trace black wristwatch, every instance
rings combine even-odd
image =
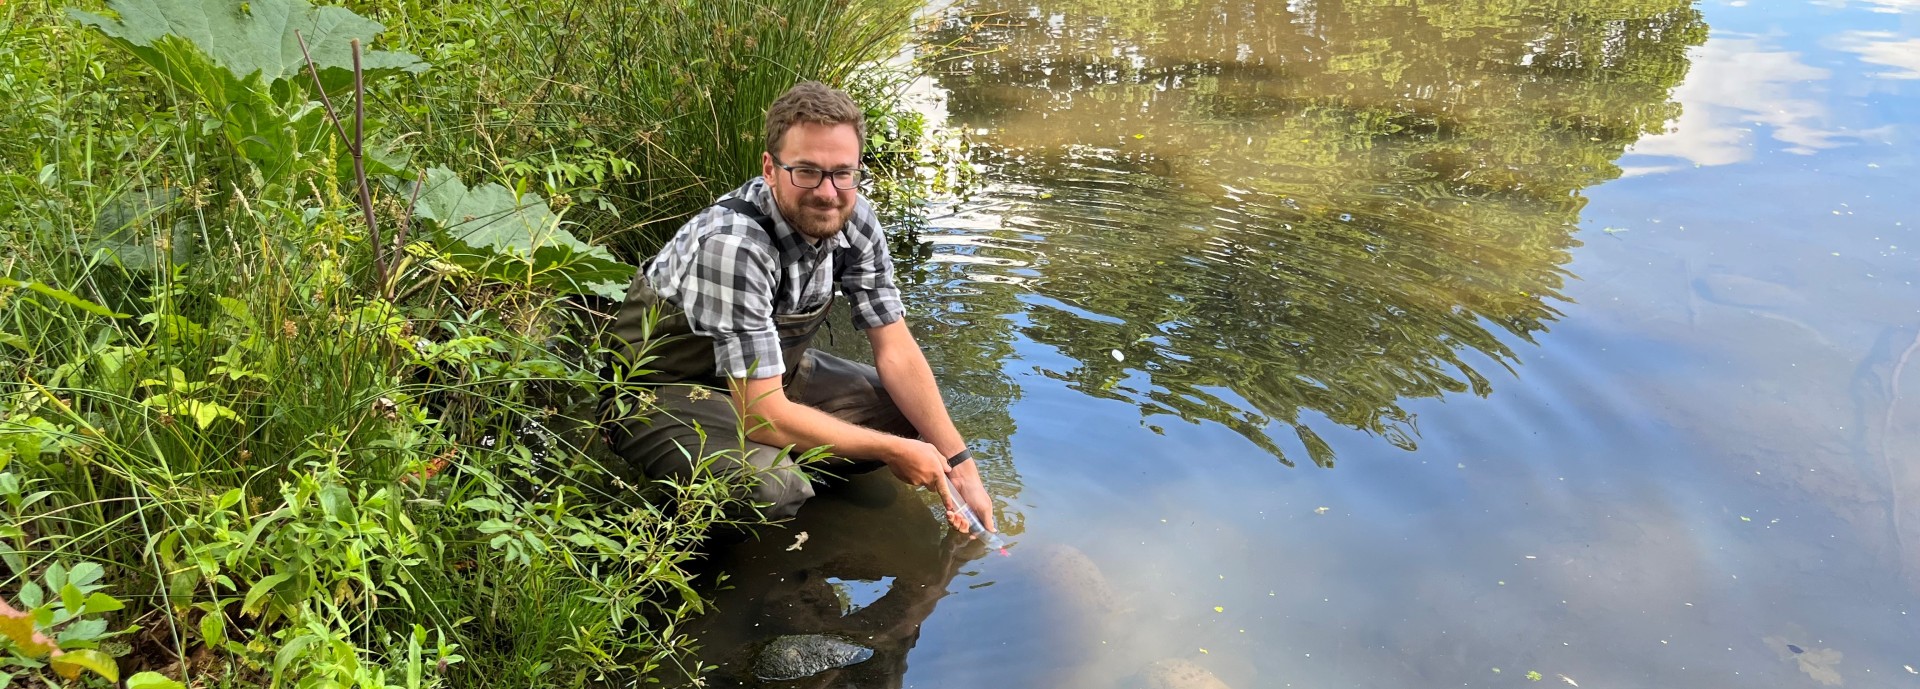
[[[948,458],[947,462],[950,468],[956,467],[960,464],[973,458],[969,449],[963,448],[959,452]]]

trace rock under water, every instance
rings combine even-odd
[[[1144,673],[1147,689],[1231,689],[1225,683],[1204,667],[1185,659],[1165,659],[1154,663]]]
[[[1079,549],[1064,545],[1052,545],[1041,548],[1033,554],[1032,564],[1042,583],[1061,595],[1063,601],[1078,611],[1110,614],[1124,612],[1126,608],[1121,597],[1095,562]]]
[[[1780,308],[1804,304],[1804,298],[1792,288],[1778,283],[1732,274],[1716,273],[1703,276],[1695,280],[1694,288],[1702,298],[1725,305],[1758,308]]]
[[[759,652],[753,673],[762,680],[779,681],[803,678],[831,669],[849,666],[868,660],[874,655],[873,650],[833,636],[808,634],[780,636],[771,641]]]

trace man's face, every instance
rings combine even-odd
[[[796,186],[790,173],[775,166],[774,155],[763,153],[763,174],[768,181],[780,213],[791,225],[805,236],[816,240],[830,238],[844,228],[858,200],[858,190],[838,190],[830,178],[821,180],[819,187],[807,190]],[[852,124],[827,125],[801,122],[790,126],[782,139],[779,160],[787,166],[815,168],[829,172],[857,168],[860,162],[860,141]]]

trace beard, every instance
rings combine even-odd
[[[837,194],[833,199],[823,202],[810,194],[802,199],[781,199],[776,196],[776,204],[781,214],[793,228],[809,239],[820,240],[831,238],[843,230],[849,218],[853,203],[841,204]]]

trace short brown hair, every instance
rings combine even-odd
[[[767,112],[764,131],[765,151],[777,155],[785,134],[793,124],[803,122],[827,125],[851,124],[855,127],[857,141],[865,143],[864,112],[847,94],[817,81],[803,81],[790,88],[773,102]]]

